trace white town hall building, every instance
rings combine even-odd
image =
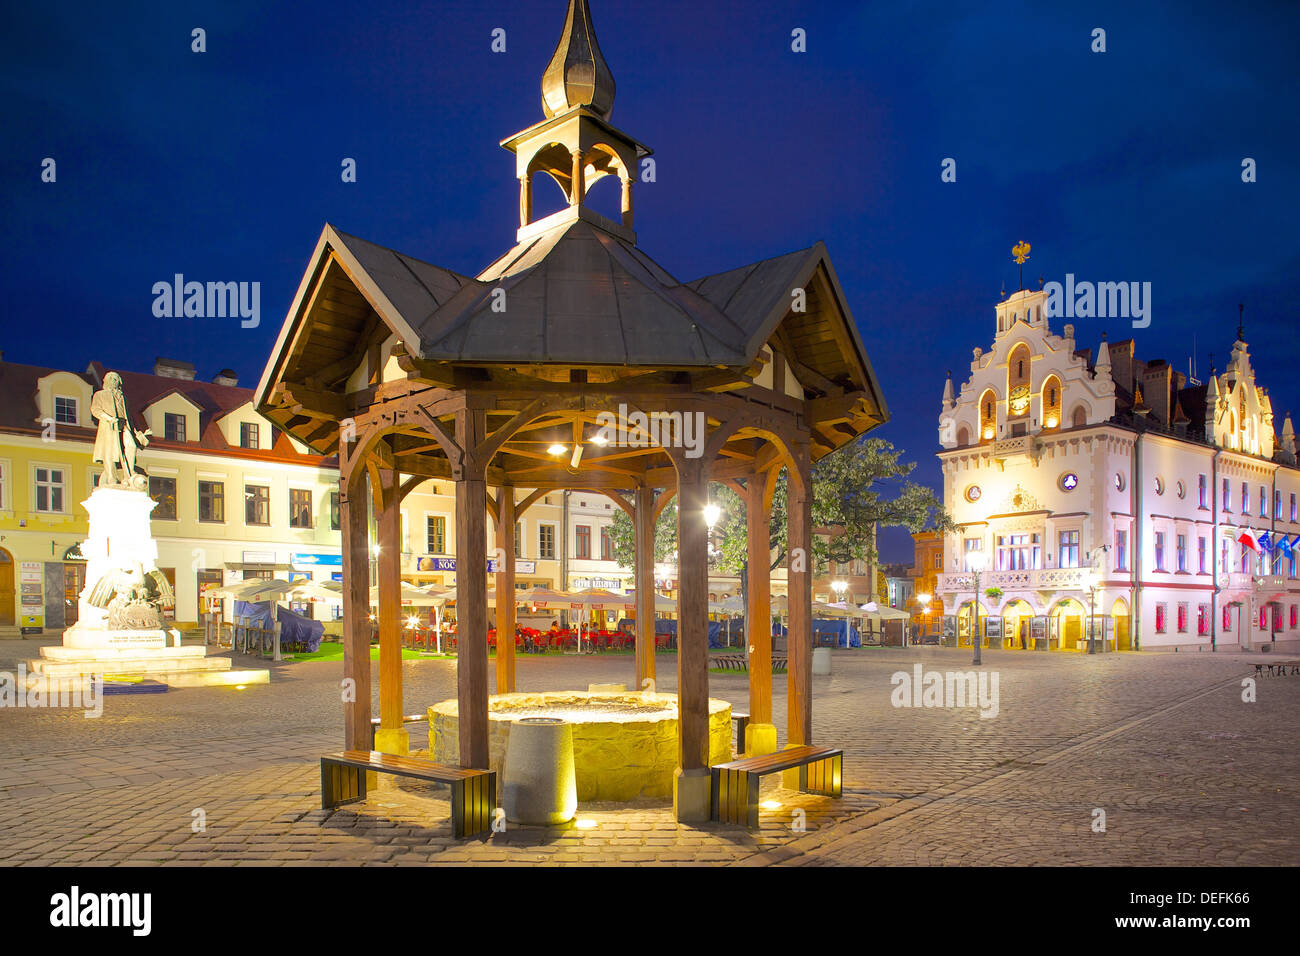
[[[1136,359],[1132,340],[1079,349],[1071,324],[1055,335],[1048,324],[1046,291],[1020,291],[996,305],[997,330],[991,351],[974,348],[969,377],[955,397],[951,377],[945,387],[939,424],[945,505],[960,529],[944,539],[944,567],[934,599],[942,601],[946,635],[968,645],[974,581],[970,553],[982,551],[985,564],[978,581],[980,631],[991,646],[1084,650],[1089,633],[1105,634],[1108,650],[1257,648],[1266,643],[1300,645],[1300,592],[1295,555],[1300,553],[1300,478],[1290,417],[1277,440],[1268,391],[1257,385],[1241,330],[1226,369],[1200,385],[1161,360]]]

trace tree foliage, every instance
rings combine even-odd
[[[836,529],[837,534],[813,536],[815,569],[820,575],[830,562],[872,561],[875,557],[872,535],[873,526],[902,526],[915,533],[929,527],[948,532],[955,527],[941,502],[929,488],[907,479],[916,463],[900,461],[902,452],[883,439],[864,436],[819,460],[812,468],[812,527]],[[729,486],[714,482],[710,486],[711,499],[723,510],[712,537],[716,550],[712,564],[720,571],[745,575],[748,563],[747,527],[745,501]],[[787,511],[787,476],[784,471],[778,480],[770,513],[771,568],[779,567],[786,557],[788,516]],[[664,509],[655,527],[655,561],[669,561],[677,550],[675,502]],[[634,529],[625,512],[616,511],[611,532],[615,558],[622,567],[634,566]]]

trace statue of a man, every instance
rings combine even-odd
[[[139,431],[132,424],[126,403],[120,375],[111,371],[104,378],[104,387],[92,395],[90,412],[99,424],[93,454],[93,461],[105,465],[98,482],[100,486],[131,486],[136,475],[145,476],[143,469],[137,469],[138,449],[147,444],[151,430]]]

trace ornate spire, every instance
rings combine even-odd
[[[562,35],[542,80],[542,96],[545,115],[549,119],[579,107],[586,107],[608,122],[615,94],[615,82],[598,46],[587,0],[570,0]]]
[[[954,405],[954,389],[951,374],[951,370],[949,370],[943,393],[942,406],[944,411],[950,411]]]

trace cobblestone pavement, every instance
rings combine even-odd
[[[998,676],[998,715],[982,719],[974,708],[905,708],[890,705],[895,671],[970,671],[968,650],[868,648],[834,653],[834,675],[814,678],[814,740],[845,748],[843,800],[782,791],[776,778],[765,778],[764,796],[780,806],[762,812],[759,832],[715,825],[678,826],[663,801],[626,806],[583,804],[579,814],[595,828],[557,831],[517,826],[480,840],[452,840],[444,789],[402,784],[372,792],[367,802],[324,813],[319,808],[319,755],[342,745],[341,663],[271,664],[272,684],[245,689],[181,689],[158,695],[109,697],[98,720],[64,710],[0,709],[0,865],[150,864],[179,865],[480,864],[709,863],[868,864],[1300,864],[1300,840],[1294,829],[1300,762],[1293,740],[1300,721],[1300,676],[1259,678],[1256,703],[1244,703],[1242,681],[1262,656],[1122,654],[1097,657],[988,650],[983,669]],[[633,681],[631,656],[520,658],[519,690],[584,689],[589,682]],[[403,664],[407,713],[454,695],[455,662],[424,659]],[[742,708],[748,704],[744,675],[711,675],[711,693]],[[38,645],[30,641],[0,641],[0,669],[10,671]],[[659,690],[675,691],[675,655],[658,657]],[[784,736],[784,677],[774,677],[776,724]],[[425,724],[411,725],[412,749],[428,748]],[[1094,832],[1101,810],[1106,830]]]

